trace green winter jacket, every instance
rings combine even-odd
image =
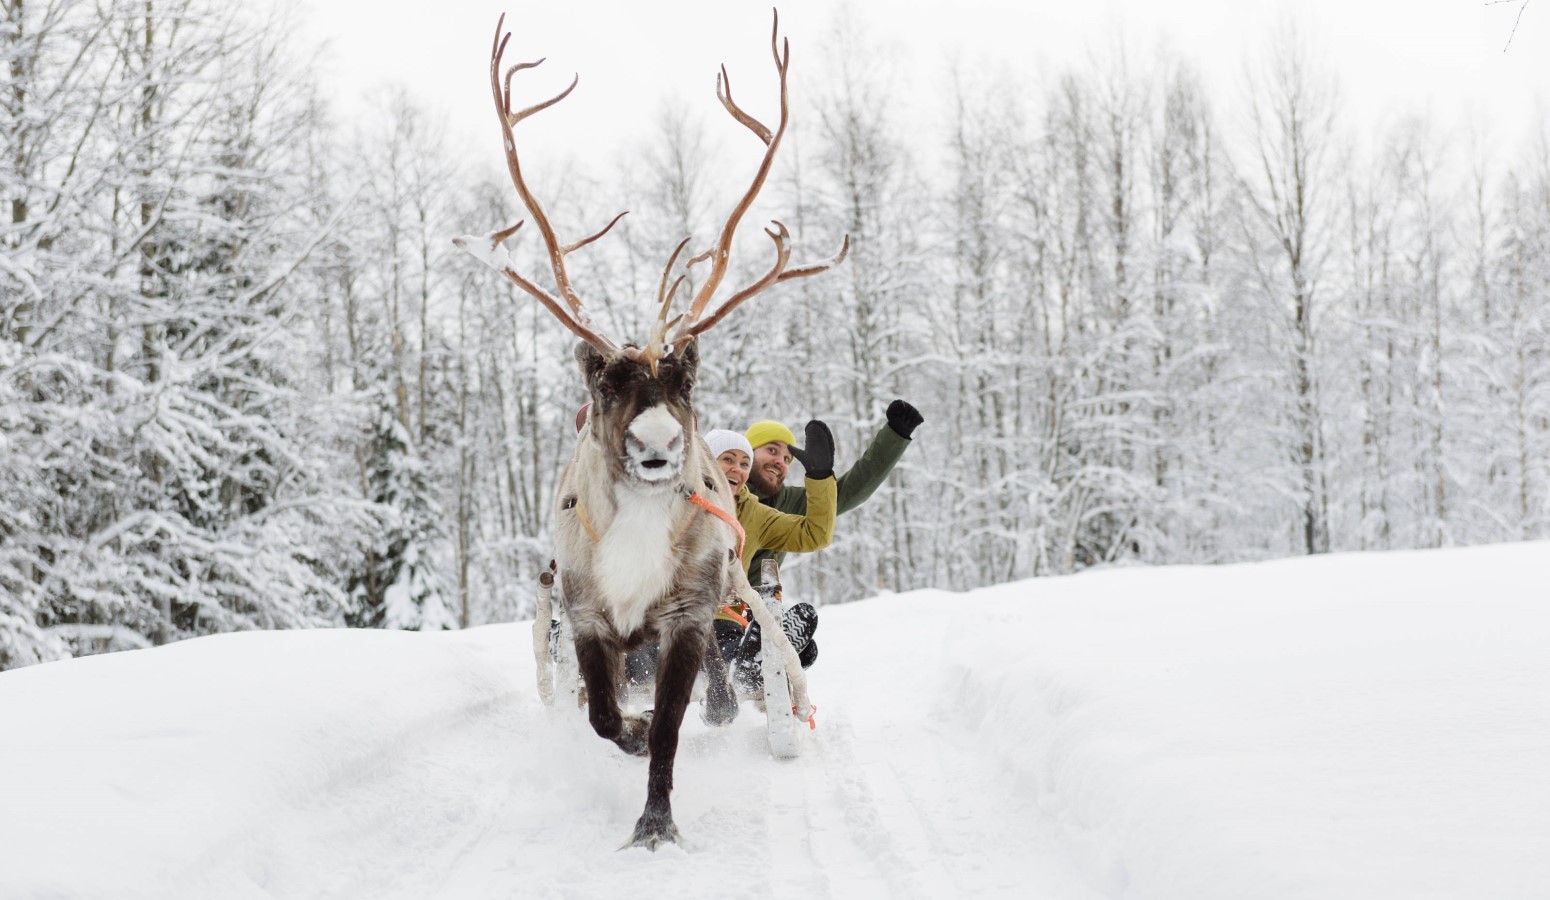
[[[884,423],[866,450],[847,472],[837,478],[836,514],[844,513],[866,501],[886,479],[910,444],[910,439],[902,437],[888,425]],[[774,496],[761,498],[763,504],[780,512],[801,515],[807,512],[807,489],[803,486],[783,485]],[[755,553],[748,563],[748,577],[751,584],[759,585],[763,559],[773,558],[779,563],[783,561],[787,551],[764,548]]]

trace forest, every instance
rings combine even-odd
[[[890,483],[839,523],[834,545],[788,567],[787,592],[829,604],[929,586],[957,590],[1114,564],[1210,564],[1303,554],[1466,545],[1550,537],[1550,129],[1541,110],[1521,143],[1499,142],[1485,125],[1400,114],[1380,123],[1347,121],[1335,74],[1295,32],[1267,34],[1242,99],[1215,95],[1184,56],[1118,56],[1031,82],[946,71],[925,120],[902,117],[885,66],[840,23],[793,109],[793,134],[751,220],[781,218],[802,262],[826,256],[848,235],[850,256],[832,272],[767,292],[705,336],[697,406],[702,429],[821,418],[834,429],[841,473],[877,430],[892,398],[910,400],[926,418]],[[576,340],[530,299],[451,244],[454,236],[502,229],[527,215],[504,175],[492,122],[487,145],[455,146],[433,110],[387,83],[360,117],[355,98],[331,97],[287,14],[220,0],[0,0],[0,668],[236,630],[326,627],[457,628],[530,616],[537,575],[549,562],[553,492],[584,397],[570,354]],[[665,102],[651,132],[614,165],[543,185],[548,211],[572,238],[636,209],[572,264],[604,329],[629,338],[647,333],[663,265],[683,237],[707,245],[759,151],[706,140],[710,100],[693,111]],[[729,277],[747,283],[768,266],[767,238],[745,226]],[[512,243],[535,282],[550,276],[532,236]],[[538,117],[522,126],[524,139],[553,142]]]

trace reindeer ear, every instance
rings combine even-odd
[[[605,377],[609,360],[601,352],[588,342],[582,340],[576,347],[574,355],[579,367],[585,385],[594,402],[607,402],[613,400],[613,392]]]
[[[605,367],[607,360],[596,348],[586,341],[582,341],[577,344],[573,355],[579,366],[584,381],[590,388]]]
[[[698,348],[698,338],[688,340],[678,355],[691,372],[696,372],[700,360],[700,356]]]
[[[691,339],[677,352],[663,359],[659,367],[659,379],[672,393],[687,396],[691,393],[696,382],[699,359],[699,353],[696,339]]]

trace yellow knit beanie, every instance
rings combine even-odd
[[[744,434],[754,449],[774,441],[784,442],[788,447],[796,445],[796,440],[791,430],[782,423],[772,420],[761,420],[750,426]]]

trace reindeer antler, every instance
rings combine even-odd
[[[827,260],[790,270],[786,268],[790,257],[789,232],[780,221],[772,221],[776,230],[764,229],[775,244],[776,262],[766,275],[739,291],[719,306],[709,318],[701,321],[701,316],[723,280],[728,265],[733,237],[741,220],[763,187],[789,122],[788,72],[790,63],[789,39],[780,39],[777,9],[773,16],[771,50],[779,81],[779,123],[774,132],[741,108],[732,98],[729,75],[723,64],[717,79],[717,97],[732,117],[751,131],[766,145],[766,151],[747,190],[726,221],[715,245],[709,250],[690,261],[689,266],[708,259],[712,262],[710,271],[666,345],[665,352],[673,352],[683,343],[710,329],[741,303],[777,283],[820,273],[842,262],[848,252],[848,235],[836,255]]]
[[[488,235],[489,250],[474,250],[478,239],[469,237],[454,239],[457,245],[477,256],[535,298],[573,332],[609,357],[624,352],[619,345],[593,328],[581,298],[573,288],[565,264],[566,255],[601,238],[628,212],[622,212],[596,233],[567,245],[561,245],[545,211],[526,184],[516,146],[514,127],[523,120],[564,100],[580,82],[578,74],[564,91],[549,99],[516,112],[512,111],[512,78],[517,72],[539,66],[544,60],[514,64],[501,77],[500,64],[511,34],[503,31],[504,19],[503,13],[498,21],[490,58],[490,84],[500,123],[508,170],[514,187],[537,227],[547,248],[550,265],[564,303],[520,274],[502,243],[522,226],[522,222],[505,230]]]
[[[622,346],[595,330],[565,268],[565,256],[605,235],[626,213],[620,213],[601,230],[569,245],[560,244],[545,212],[526,184],[516,147],[514,127],[523,120],[567,98],[579,81],[578,75],[564,91],[545,101],[513,113],[511,81],[516,72],[540,65],[544,60],[510,66],[502,79],[500,64],[511,33],[503,33],[504,14],[498,22],[490,60],[490,83],[502,129],[503,143],[511,181],[539,229],[562,300],[520,275],[503,244],[523,223],[481,238],[459,237],[454,242],[498,271],[537,300],[574,333],[609,357],[623,356],[647,363],[655,371],[656,363],[723,320],[736,306],[775,284],[820,273],[843,261],[849,249],[848,235],[835,256],[821,262],[789,269],[789,231],[778,221],[765,230],[775,244],[776,261],[765,275],[732,295],[707,318],[700,319],[724,279],[736,230],[766,181],[789,120],[788,87],[789,41],[779,38],[778,10],[772,28],[771,49],[780,82],[780,120],[774,133],[736,104],[731,95],[730,78],[723,64],[717,79],[717,97],[733,118],[754,133],[767,147],[750,185],[726,221],[713,248],[687,262],[689,268],[708,259],[712,266],[685,314],[669,321],[672,300],[686,276],[671,277],[688,239],[678,245],[666,267],[658,293],[659,315],[644,347]]]

